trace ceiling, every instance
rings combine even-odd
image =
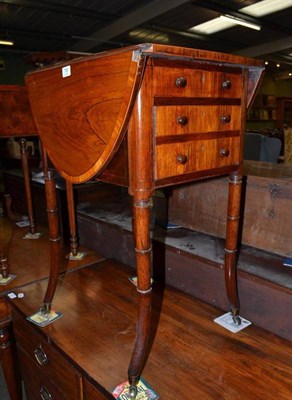
[[[62,0],[0,0],[0,38],[5,37],[14,41],[14,46],[0,46],[0,54],[9,53],[20,55],[25,55],[37,52],[50,51],[60,51],[97,52],[138,43],[149,42],[160,43],[232,53],[269,60],[268,71],[276,73],[279,78],[288,76],[288,72],[292,73],[292,0],[290,8],[259,18],[251,17],[243,14],[239,10],[247,6],[258,2],[260,0],[214,0],[210,1],[198,0]],[[261,25],[261,30],[257,31],[241,26],[237,26],[209,35],[199,35],[188,30],[193,26],[215,18],[221,14],[226,14],[244,18]],[[280,67],[276,67],[276,63],[280,63]]]

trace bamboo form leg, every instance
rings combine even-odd
[[[51,309],[51,305],[56,288],[58,280],[61,249],[61,239],[59,227],[59,223],[57,203],[56,191],[54,175],[53,171],[45,169],[44,173],[45,179],[45,185],[48,220],[49,229],[50,251],[51,256],[50,265],[50,275],[48,285],[44,299],[42,311],[50,313]]]
[[[239,310],[240,306],[239,302],[237,286],[237,273],[236,271],[237,255],[238,233],[240,216],[240,206],[242,182],[242,177],[236,173],[230,174],[229,183],[229,190],[228,205],[227,220],[226,237],[225,260],[225,281],[227,294],[231,309],[231,313],[234,321],[238,326],[241,322],[239,315]]]
[[[137,387],[144,364],[146,360],[149,334],[150,334],[151,318],[151,258],[152,251],[150,237],[150,199],[140,199],[134,198],[133,205],[133,228],[136,256],[137,271],[138,311],[138,316],[136,330],[136,335],[134,347],[131,360],[128,371],[128,376],[130,387],[130,398],[135,399],[137,392]]]
[[[5,256],[3,241],[2,234],[3,236],[3,226],[2,228],[3,223],[2,216],[0,216],[0,273],[4,279],[9,277],[9,267],[6,255]]]
[[[78,246],[76,228],[75,207],[74,202],[73,187],[71,182],[67,181],[66,182],[66,192],[67,196],[68,212],[69,216],[70,236],[70,246],[73,257],[76,257],[78,253]]]
[[[14,214],[11,207],[12,203],[11,195],[7,193],[5,195],[4,193],[4,198],[5,208],[8,218],[12,221],[18,222],[23,220],[23,217],[19,215]]]
[[[36,232],[35,227],[35,221],[33,213],[32,197],[31,192],[31,188],[29,176],[28,160],[27,143],[25,138],[21,138],[20,143],[20,150],[24,180],[25,186],[26,197],[27,203],[28,215],[30,223],[30,231],[32,235]]]

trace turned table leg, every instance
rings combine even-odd
[[[1,214],[0,216],[0,274],[1,274],[3,278],[8,278],[9,274],[9,267],[6,255],[5,255],[3,243],[3,220]]]
[[[30,231],[32,235],[36,232],[35,227],[35,222],[33,212],[32,197],[31,192],[31,188],[29,175],[28,160],[27,143],[25,138],[20,139],[20,150],[24,180],[26,196],[27,203],[28,215],[30,223]]]
[[[75,256],[77,255],[78,251],[77,235],[76,230],[75,208],[74,204],[74,200],[73,187],[71,182],[67,181],[66,182],[66,192],[67,196],[68,212],[69,216],[70,236],[70,243],[71,253]]]
[[[234,321],[238,326],[241,323],[239,315],[239,310],[240,306],[239,302],[237,286],[237,275],[236,271],[237,255],[238,234],[240,217],[240,203],[241,197],[242,177],[236,173],[232,173],[229,178],[229,190],[228,203],[227,220],[226,237],[225,260],[225,281],[227,294],[231,309],[232,316]]]
[[[150,228],[150,198],[144,199],[134,198],[133,205],[133,230],[136,255],[137,273],[138,311],[138,316],[136,330],[136,335],[134,347],[130,364],[128,371],[128,375],[130,387],[130,398],[133,399],[137,396],[137,386],[146,358],[151,322],[151,253]]]
[[[51,257],[50,262],[50,275],[48,285],[44,299],[43,306],[44,311],[50,312],[51,308],[51,304],[54,296],[58,280],[59,272],[60,257],[61,253],[61,239],[59,227],[59,223],[57,203],[56,190],[55,183],[54,172],[45,168],[44,174],[45,180],[45,185],[46,199],[48,218],[49,231],[50,249],[50,253]]]

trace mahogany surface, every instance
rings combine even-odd
[[[148,361],[143,372],[143,376],[159,394],[161,400],[195,399],[216,400],[221,399],[290,400],[292,371],[291,363],[292,351],[290,342],[252,325],[239,333],[233,334],[214,323],[213,319],[221,315],[222,311],[169,287],[164,288],[154,285],[153,302],[153,324],[151,329],[150,344],[151,350]],[[23,299],[10,300],[15,317],[14,329],[16,338],[24,351],[33,357],[33,342],[42,343],[49,356],[54,353],[47,366],[41,367],[45,376],[42,385],[49,386],[53,376],[57,383],[62,382],[63,376],[62,371],[51,375],[48,369],[61,368],[55,363],[56,357],[61,357],[67,361],[81,378],[84,392],[78,399],[106,399],[103,389],[110,393],[116,385],[126,380],[126,365],[128,364],[135,334],[132,322],[136,314],[136,305],[135,286],[127,279],[133,275],[134,270],[110,259],[96,265],[61,276],[56,292],[55,305],[64,315],[52,325],[41,328],[27,322],[24,318],[33,312],[41,300],[46,289],[46,282],[42,281],[22,290],[25,295]],[[64,388],[73,385],[71,381],[57,387],[67,399],[76,400],[76,387],[70,391],[64,392]],[[25,378],[35,368],[32,361],[26,364]],[[25,381],[29,388],[37,383],[40,377],[36,376],[32,381]]]
[[[38,135],[36,126],[32,114],[27,92],[25,86],[13,85],[0,85],[0,137],[34,136]]]
[[[0,286],[0,362],[6,381],[11,400],[20,400],[20,390],[16,379],[11,344],[10,326],[11,320],[11,310],[8,304],[6,295],[10,292],[28,285],[28,286],[33,282],[41,281],[48,278],[50,271],[50,246],[48,240],[48,235],[47,228],[43,226],[39,227],[43,235],[37,240],[24,240],[23,238],[27,229],[17,227],[14,222],[2,216],[1,215],[0,219],[2,251],[6,254],[9,261],[10,273],[16,277],[8,283]],[[64,255],[68,253],[68,248],[64,247],[61,255],[58,260],[59,267],[61,272],[78,269],[96,262],[104,258],[93,251],[88,251],[86,259],[79,261],[69,261],[65,259]]]
[[[151,97],[154,96],[159,105],[164,100],[171,104],[171,100],[178,105],[177,96],[187,104],[192,104],[192,97],[200,97],[209,105],[214,104],[214,97],[222,98],[219,105],[230,104],[230,97],[234,98],[233,103],[238,105],[243,94],[241,88],[243,83],[240,77],[242,70],[249,74],[246,83],[246,99],[242,98],[242,106],[249,106],[254,97],[263,72],[263,63],[260,61],[222,53],[168,46],[144,44],[85,57],[32,72],[25,77],[33,112],[37,126],[49,156],[58,171],[67,179],[76,183],[85,181],[101,172],[113,157],[123,139],[134,103],[138,94],[139,87],[143,78],[146,98],[153,104]],[[177,87],[174,80],[184,73],[190,81],[185,88]],[[221,88],[222,81],[237,75],[239,79],[233,81],[231,88],[226,90]],[[70,65],[70,76],[63,77],[64,69]],[[238,115],[237,129],[243,116]],[[149,141],[149,147],[152,153],[152,141]],[[145,122],[149,123],[150,114]],[[197,105],[200,99],[194,99]],[[174,68],[169,74],[169,67]],[[141,105],[137,104],[136,109],[137,111]],[[239,113],[239,109],[232,111]],[[216,132],[216,127],[211,128]]]
[[[151,274],[150,199],[156,188],[192,181],[203,178],[230,174],[225,257],[226,288],[234,320],[240,324],[236,279],[236,259],[241,189],[243,134],[245,129],[246,109],[252,102],[264,71],[263,62],[236,56],[199,50],[147,44],[98,54],[29,73],[25,78],[35,120],[45,149],[56,168],[65,179],[73,183],[80,183],[95,177],[100,180],[111,179],[112,183],[127,185],[132,198],[133,227],[137,269],[138,312],[135,343],[128,372],[131,399],[135,398],[136,385],[146,360],[151,320]],[[57,265],[51,267],[50,281],[45,303],[50,304],[53,298],[58,272]],[[129,165],[125,168],[112,170],[110,161],[120,157]]]
[[[0,85],[0,138],[8,137],[21,137],[20,147],[21,153],[21,160],[25,183],[25,189],[28,209],[28,213],[30,224],[30,233],[35,234],[35,224],[32,203],[31,190],[29,178],[28,159],[28,154],[25,137],[38,135],[37,129],[33,117],[27,91],[25,86],[15,85]],[[5,204],[9,209],[9,213],[13,219],[16,219],[11,210],[9,201]],[[8,275],[8,272],[2,276]]]

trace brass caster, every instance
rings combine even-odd
[[[234,321],[235,325],[239,326],[240,324],[241,326],[241,318],[237,315],[232,315],[233,323]]]
[[[129,390],[129,399],[133,400],[136,399],[137,393],[137,386],[135,385],[130,385]]]

